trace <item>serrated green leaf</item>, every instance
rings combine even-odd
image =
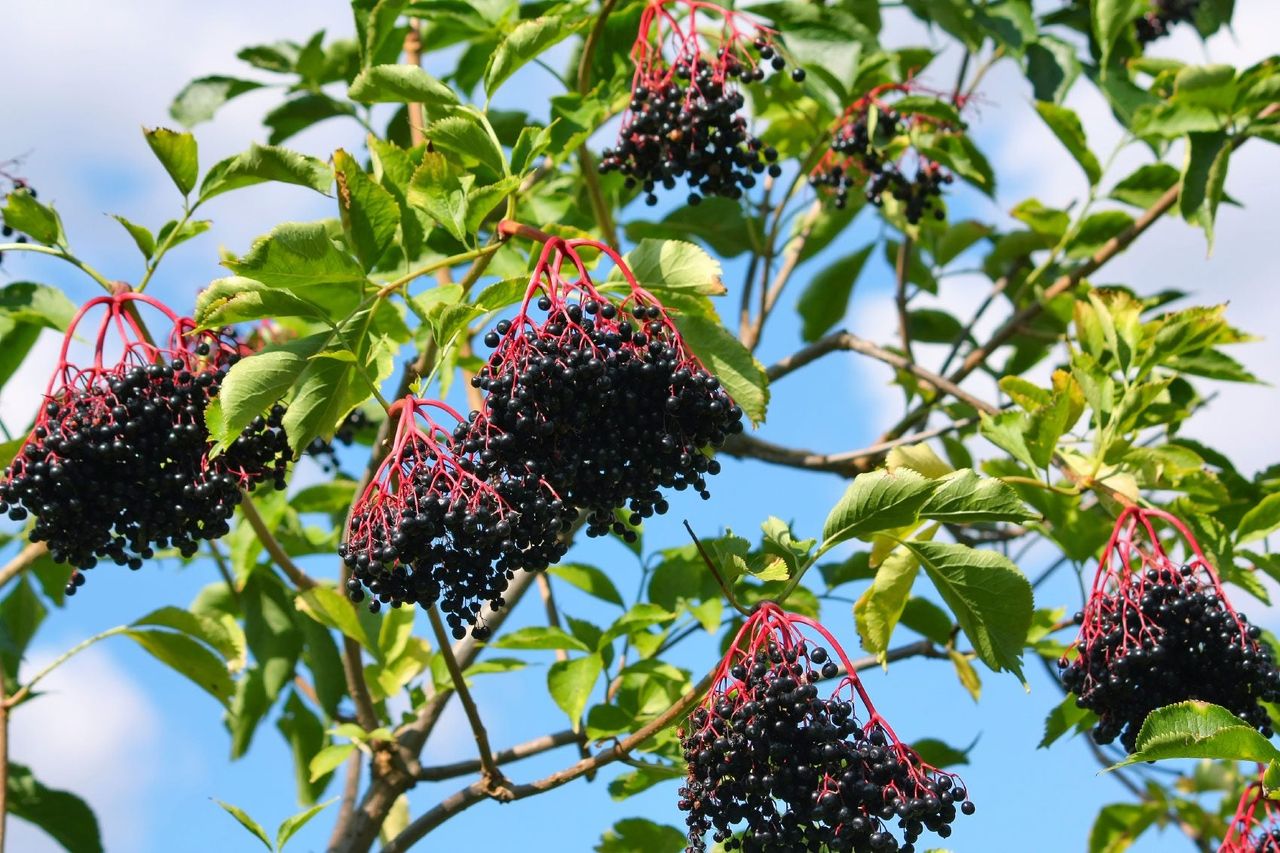
[[[677,240],[656,240],[645,238],[623,258],[640,286],[661,296],[663,290],[678,290],[712,296],[724,295],[726,289],[721,279],[721,267],[718,261],[694,244]],[[622,283],[623,274],[615,267],[608,276],[607,283]]]
[[[1068,694],[1059,704],[1052,709],[1046,718],[1044,728],[1044,734],[1037,748],[1046,748],[1069,731],[1082,732],[1089,728],[1097,722],[1097,717],[1091,710],[1079,708],[1075,694]]]
[[[553,565],[547,569],[548,573],[559,578],[593,596],[621,607],[625,606],[624,601],[612,581],[605,572],[594,566],[575,563]]]
[[[198,175],[198,153],[196,140],[192,134],[185,132],[178,132],[164,128],[144,129],[144,135],[153,152],[183,195],[188,195],[195,186]]]
[[[1134,206],[1145,209],[1151,207],[1159,198],[1179,181],[1179,171],[1167,163],[1157,163],[1142,166],[1122,180],[1111,190],[1110,197]]]
[[[356,109],[352,104],[332,98],[322,93],[310,92],[287,100],[271,110],[264,116],[263,123],[272,130],[266,141],[272,145],[277,145],[317,123],[333,118],[356,116]]]
[[[269,851],[274,849],[265,831],[257,822],[241,809],[225,802],[215,799],[214,801],[232,816],[248,831],[262,841]]]
[[[171,628],[203,642],[216,650],[230,663],[242,654],[244,642],[243,633],[236,622],[224,623],[215,619],[173,606],[166,606],[153,611],[132,623],[136,627],[154,626]]]
[[[309,360],[325,343],[328,335],[316,334],[307,337],[268,346],[260,352],[238,361],[224,378],[217,397],[206,413],[206,421],[211,437],[219,448],[229,447],[251,421],[282,398],[309,364]]]
[[[202,645],[186,635],[162,630],[140,629],[130,629],[123,632],[155,658],[183,675],[209,693],[226,706],[236,690],[226,665]]]
[[[521,21],[499,43],[491,56],[484,78],[485,90],[490,96],[521,67],[574,32],[579,27],[567,22],[563,16],[543,16]]]
[[[1084,171],[1091,186],[1096,185],[1102,175],[1102,170],[1095,156],[1089,149],[1084,129],[1077,114],[1069,108],[1048,102],[1038,101],[1035,105],[1037,112]]]
[[[1025,506],[1014,490],[999,479],[981,477],[970,469],[964,469],[945,476],[920,510],[920,517],[956,524],[1027,521],[1035,517]]]
[[[1265,538],[1271,533],[1280,528],[1280,493],[1272,493],[1263,498],[1246,512],[1236,527],[1235,542],[1239,545]]]
[[[391,244],[400,221],[400,211],[394,197],[367,174],[353,158],[342,149],[337,149],[333,156],[340,214],[344,230],[365,272],[372,270]]]
[[[36,200],[26,188],[11,191],[5,198],[5,203],[0,213],[6,226],[27,235],[37,242],[47,245],[62,245],[65,241],[65,236],[60,218],[54,209]]]
[[[341,743],[330,745],[317,752],[311,760],[309,767],[311,781],[316,781],[330,773],[347,760],[349,756],[356,748],[355,743]]]
[[[916,521],[920,509],[936,487],[936,483],[909,469],[901,469],[897,472],[881,471],[870,472],[857,476],[840,500],[828,515],[823,528],[823,550],[851,538],[865,538],[872,533],[903,527]]]
[[[1122,853],[1129,848],[1138,837],[1158,819],[1163,819],[1166,815],[1157,803],[1118,803],[1104,806],[1099,812],[1090,831],[1088,843],[1088,853]]]
[[[218,109],[228,101],[245,93],[261,88],[263,84],[248,80],[223,76],[208,76],[193,80],[184,87],[175,98],[169,109],[170,115],[184,127],[189,127],[212,118]]]
[[[858,251],[834,261],[811,279],[796,303],[802,322],[802,339],[807,342],[815,341],[843,319],[856,283],[862,270],[876,245],[871,244]]]
[[[212,166],[201,183],[199,198],[202,203],[223,193],[244,187],[271,181],[307,187],[325,195],[333,179],[332,169],[319,159],[278,147],[254,144],[246,151],[223,160]]]
[[[137,224],[118,214],[110,215],[125,228],[146,260],[150,260],[155,249],[155,238],[147,228]]]
[[[1031,585],[1013,562],[997,552],[974,549],[961,544],[912,541],[902,543],[914,552],[984,663],[994,671],[1008,670],[1022,678],[1021,655],[1031,623],[1034,608]]]
[[[496,648],[530,650],[545,650],[570,649],[585,652],[592,651],[587,645],[560,628],[544,626],[530,626],[503,635],[489,645]]]
[[[367,281],[359,262],[337,247],[328,234],[324,224],[318,223],[282,223],[255,241],[247,254],[238,259],[224,260],[222,264],[239,275],[256,280],[271,287],[294,288],[323,284],[362,284]]]
[[[446,85],[417,65],[374,65],[361,71],[350,85],[348,96],[354,100],[364,103],[421,103],[431,106],[452,106],[459,102],[456,94]]]
[[[408,187],[407,198],[410,204],[421,209],[444,228],[455,240],[464,241],[466,236],[467,192],[473,180],[472,176],[467,176],[465,181],[455,174],[442,154],[426,152],[419,167],[415,171]]]
[[[1211,251],[1214,239],[1214,223],[1218,206],[1221,202],[1232,145],[1224,132],[1188,134],[1187,154],[1181,177],[1179,200],[1179,209],[1185,220],[1201,225]]]
[[[0,314],[21,324],[29,324],[38,328],[48,328],[61,332],[67,329],[76,312],[76,307],[59,288],[25,281],[15,281],[0,287]]]
[[[859,598],[853,608],[855,622],[863,649],[882,659],[887,650],[891,636],[901,617],[920,567],[919,561],[912,551],[898,546],[878,566],[872,585]],[[923,534],[921,538],[932,538],[937,529],[936,524]]]
[[[317,305],[286,290],[271,287],[249,278],[233,276],[216,280],[197,295],[194,317],[198,324],[206,328],[220,328],[224,326],[267,318],[301,317],[323,321],[327,313]]]
[[[79,797],[69,792],[48,788],[37,780],[31,770],[26,766],[10,761],[7,772],[6,807],[10,814],[40,828],[69,853],[102,853],[103,849],[98,823],[92,809]]]
[[[486,126],[488,121],[482,113],[467,110],[435,121],[426,128],[424,135],[431,143],[434,149],[452,154],[463,163],[482,163],[500,177],[507,173],[506,161],[502,151]]]
[[[549,669],[547,679],[548,689],[554,701],[568,716],[576,731],[581,724],[581,718],[593,689],[603,670],[603,661],[599,654],[590,654],[583,656],[553,663]]]
[[[344,634],[381,659],[381,651],[378,645],[370,635],[361,621],[351,600],[333,587],[325,586],[316,586],[300,593],[295,601],[297,609],[319,622]]]
[[[673,827],[659,824],[643,818],[629,818],[618,821],[603,834],[600,841],[593,849],[598,853],[678,853],[685,848],[687,839],[681,831]]]
[[[1263,763],[1280,760],[1280,750],[1254,728],[1224,708],[1201,701],[1188,701],[1153,710],[1147,717],[1137,737],[1135,752],[1115,767],[1120,767],[1142,762],[1179,758],[1204,758],[1249,761]]]

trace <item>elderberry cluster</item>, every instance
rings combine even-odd
[[[687,812],[689,851],[705,851],[707,831],[728,850],[741,849],[755,853],[788,853],[805,850],[854,851],[861,853],[912,853],[925,829],[947,838],[958,812],[974,813],[965,788],[955,777],[926,766],[878,722],[860,725],[853,704],[838,697],[820,698],[816,681],[838,675],[838,668],[822,647],[799,645],[784,650],[771,641],[730,670],[738,688],[713,696],[712,704],[695,709],[680,737],[689,770],[678,807]],[[895,819],[902,838],[901,842],[889,829]]]
[[[1063,684],[1077,696],[1077,705],[1095,712],[1100,719],[1092,734],[1096,742],[1104,745],[1118,738],[1131,753],[1144,719],[1154,709],[1194,698],[1227,708],[1268,737],[1272,734],[1268,712],[1260,703],[1280,701],[1280,674],[1257,626],[1250,626],[1244,614],[1235,614],[1216,588],[1190,566],[1147,568],[1143,584],[1126,587],[1126,592],[1104,596],[1087,615],[1076,614],[1086,633],[1076,660],[1059,660]]]
[[[267,480],[282,489],[290,451],[281,423],[285,409],[277,405],[266,418],[256,418],[223,454],[210,459],[204,412],[237,356],[229,355],[212,364],[200,360],[212,353],[204,342],[193,350],[169,361],[121,368],[106,381],[66,388],[48,399],[36,427],[0,483],[0,511],[16,522],[35,516],[29,536],[32,542],[46,541],[53,559],[86,571],[107,560],[136,570],[159,549],[173,548],[187,558],[195,554],[199,541],[215,539],[229,532],[229,523],[242,491]],[[76,570],[66,592],[71,595],[84,581],[84,575]]]
[[[328,441],[321,437],[315,437],[303,453],[313,458],[326,474],[331,474],[337,471],[340,465],[337,455],[337,444],[347,448],[353,445],[358,434],[368,427],[372,422],[365,410],[358,408],[351,411],[337,428],[332,440]]]
[[[0,214],[0,237],[21,244],[27,243],[29,239],[27,235],[20,232],[3,220],[2,214]],[[37,191],[21,179],[13,179],[12,184],[14,190],[24,189],[32,199],[37,198]],[[3,263],[4,254],[0,251],[0,263]]]
[[[706,476],[718,473],[721,465],[703,453],[703,447],[719,447],[728,435],[742,431],[742,412],[712,375],[686,353],[677,333],[658,306],[637,304],[624,314],[611,302],[590,299],[552,310],[551,300],[544,296],[536,304],[548,314],[544,322],[513,326],[504,319],[484,339],[494,350],[486,367],[472,381],[487,394],[483,417],[476,417],[464,432],[486,458],[510,471],[527,472],[544,477],[566,504],[586,511],[588,535],[602,535],[611,530],[629,539],[635,536],[613,513],[625,505],[632,525],[669,509],[660,489],[695,490],[708,499]]]
[[[657,204],[657,188],[672,190],[682,177],[689,190],[688,203],[695,206],[707,195],[737,199],[757,184],[756,176],[767,171],[774,178],[782,174],[775,149],[765,146],[748,129],[746,117],[740,113],[746,100],[732,81],[752,82],[765,79],[764,62],[777,71],[785,67],[787,61],[762,36],[753,43],[761,63],[743,62],[729,45],[720,48],[713,62],[701,57],[677,59],[671,69],[675,72],[642,79],[635,87],[618,145],[603,151],[599,168],[602,173],[617,171],[626,176],[626,188],[642,187],[647,205]],[[797,68],[790,74],[795,81],[804,80],[804,70]]]
[[[548,492],[535,476],[509,477],[473,452],[478,448],[454,441],[438,445],[423,437],[407,446],[395,459],[398,481],[395,494],[380,500],[362,500],[354,507],[348,538],[339,545],[339,553],[352,573],[346,588],[351,599],[359,603],[370,592],[370,611],[377,612],[384,603],[396,608],[406,603],[430,605],[438,602],[456,638],[464,637],[468,625],[477,639],[487,639],[489,629],[476,621],[484,603],[498,608],[506,604],[502,596],[517,570],[539,571],[562,558],[568,547],[556,535],[571,523],[575,512]]]
[[[1179,23],[1192,23],[1201,0],[1152,0],[1152,9],[1137,20],[1135,24],[1138,42],[1145,45],[1170,34],[1173,26]]]
[[[893,110],[878,110],[875,128],[871,128],[868,110],[857,111],[836,131],[830,148],[835,156],[829,166],[816,170],[810,177],[811,185],[832,190],[832,205],[840,210],[846,207],[850,190],[861,185],[866,200],[881,207],[886,196],[891,196],[902,203],[907,221],[915,225],[930,211],[939,220],[945,218],[945,211],[934,204],[941,196],[942,186],[953,182],[953,177],[934,162],[922,160],[915,174],[909,178],[904,174],[898,164],[886,158],[882,147],[903,129],[903,118]]]

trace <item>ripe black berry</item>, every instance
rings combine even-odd
[[[778,853],[808,850],[853,851],[860,853],[911,853],[925,829],[947,838],[958,809],[969,815],[974,809],[960,778],[925,764],[913,750],[902,744],[871,703],[842,649],[820,624],[765,603],[745,623],[718,670],[712,691],[690,716],[680,734],[687,765],[686,783],[680,790],[679,808],[687,813],[689,851],[705,851],[707,832],[726,849]],[[827,661],[827,651],[804,638],[800,625],[818,631],[844,665],[847,674],[826,699],[819,691],[817,663]],[[894,822],[902,840],[892,832]]]
[[[372,421],[365,410],[358,408],[351,411],[338,426],[331,441],[327,441],[321,437],[314,438],[304,452],[318,463],[323,471],[328,474],[336,473],[340,466],[335,445],[350,447],[355,443],[358,435],[370,427]]]
[[[1269,714],[1260,703],[1280,701],[1280,677],[1270,649],[1258,640],[1262,633],[1232,607],[1213,568],[1204,557],[1190,532],[1174,517],[1160,510],[1131,508],[1123,511],[1100,561],[1074,650],[1079,654],[1059,660],[1063,684],[1077,696],[1077,705],[1095,712],[1100,719],[1092,734],[1100,745],[1118,739],[1130,753],[1146,716],[1154,709],[1186,700],[1201,700],[1225,707],[1270,738],[1272,733]],[[1172,525],[1183,537],[1193,558],[1181,566],[1168,557],[1152,523],[1155,518]]]
[[[255,419],[224,453],[213,457],[203,414],[229,369],[241,356],[240,345],[226,333],[194,331],[194,321],[178,317],[152,298],[126,292],[89,301],[71,323],[35,426],[0,482],[0,511],[16,522],[34,515],[29,539],[46,542],[53,559],[86,571],[105,560],[137,569],[158,550],[171,548],[192,557],[200,542],[225,535],[242,491],[265,481],[283,489],[290,451],[281,423],[285,409],[277,405],[268,416]],[[105,308],[95,336],[94,361],[88,368],[66,362],[68,347],[87,312]],[[142,305],[154,307],[173,325],[166,346],[150,343],[131,308]],[[123,349],[112,364],[105,358],[118,344]],[[68,590],[83,584],[84,574],[76,573]]]
[[[1135,27],[1138,41],[1144,45],[1168,35],[1176,23],[1193,23],[1201,0],[1151,0],[1152,9],[1135,22]]]
[[[475,622],[484,604],[502,607],[502,594],[517,570],[540,570],[561,558],[567,549],[557,536],[576,515],[539,476],[530,472],[511,473],[493,464],[484,444],[453,437],[472,427],[491,444],[505,442],[505,436],[492,426],[466,422],[445,404],[409,397],[394,403],[388,416],[398,418],[392,449],[354,506],[339,552],[352,575],[346,588],[353,601],[361,601],[368,590],[370,611],[377,612],[383,604],[440,604],[456,637],[462,637],[469,626],[477,639],[487,637],[487,628]],[[444,411],[458,423],[447,428],[430,418],[429,409]]]

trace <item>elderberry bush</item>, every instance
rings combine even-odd
[[[757,176],[767,171],[774,178],[782,174],[775,150],[764,146],[750,131],[742,110],[746,101],[736,84],[764,81],[767,67],[779,72],[788,64],[764,28],[754,27],[758,34],[749,42],[741,27],[748,27],[737,14],[712,4],[686,1],[668,4],[688,7],[691,20],[710,10],[723,18],[726,35],[718,47],[705,47],[698,36],[664,30],[673,19],[654,10],[667,4],[653,3],[643,16],[633,53],[637,63],[630,102],[616,146],[603,151],[599,168],[602,173],[619,172],[625,176],[627,188],[641,187],[647,204],[656,205],[658,189],[673,190],[681,179],[689,190],[688,203],[697,205],[706,195],[737,199],[757,184]],[[660,49],[669,34],[677,53],[669,63]],[[791,78],[798,82],[805,78],[803,69],[792,69]]]
[[[332,441],[316,436],[305,450],[305,454],[315,460],[325,474],[336,473],[340,468],[337,446],[350,447],[355,443],[357,435],[367,428],[372,422],[365,410],[358,408],[351,411],[336,429]]]
[[[705,851],[707,833],[726,850],[740,849],[754,853],[789,853],[793,851],[855,851],[859,853],[912,853],[926,830],[946,839],[958,814],[972,814],[975,808],[959,778],[925,764],[913,750],[903,745],[873,707],[840,647],[818,624],[766,603],[748,619],[716,674],[715,687],[679,732],[688,770],[678,807],[687,813],[689,852]],[[829,640],[846,673],[834,692],[823,695],[817,682],[838,677],[842,670],[825,648],[802,638],[796,625],[809,624]],[[865,722],[859,720],[858,702],[866,709]]]
[[[46,542],[53,559],[76,567],[66,591],[71,595],[85,581],[82,572],[107,560],[136,570],[160,549],[173,548],[187,558],[195,554],[199,542],[225,536],[242,491],[267,481],[282,489],[291,453],[281,423],[285,409],[279,406],[250,424],[225,453],[211,458],[204,412],[239,353],[234,345],[214,335],[188,348],[189,320],[178,323],[169,350],[127,345],[125,360],[111,368],[98,366],[84,371],[62,364],[56,377],[67,380],[48,393],[35,427],[0,483],[0,511],[16,522],[35,516],[29,535],[32,542]],[[95,301],[110,303],[104,323],[123,305],[117,297]]]
[[[633,525],[668,508],[661,489],[693,489],[708,499],[706,477],[720,472],[720,464],[703,453],[703,447],[718,447],[728,435],[742,431],[742,412],[711,373],[687,352],[676,330],[659,305],[638,302],[623,310],[597,294],[580,302],[555,304],[545,295],[536,304],[546,317],[536,321],[525,314],[515,323],[501,320],[484,341],[495,350],[472,384],[486,392],[485,412],[464,430],[470,449],[510,470],[542,475],[566,503],[587,512],[588,535],[632,534],[614,515],[614,508],[627,507]]]
[[[518,570],[537,571],[562,558],[567,548],[557,535],[571,523],[576,512],[556,497],[536,475],[511,475],[469,451],[425,415],[428,405],[444,409],[443,404],[408,398],[393,405],[393,415],[399,417],[393,449],[356,505],[338,552],[351,572],[346,591],[354,601],[364,600],[367,589],[373,613],[384,605],[439,604],[456,638],[464,637],[469,626],[476,638],[486,639],[489,630],[476,620],[486,602],[496,608],[505,605],[502,595]]]
[[[1206,701],[1226,708],[1270,738],[1272,732],[1269,715],[1262,703],[1280,701],[1280,676],[1271,651],[1261,640],[1260,628],[1250,625],[1246,616],[1235,611],[1189,533],[1171,516],[1157,511],[1131,509],[1122,514],[1111,546],[1101,559],[1095,591],[1076,620],[1081,626],[1075,659],[1064,656],[1059,662],[1063,685],[1077,696],[1077,706],[1091,710],[1100,717],[1092,736],[1101,745],[1117,740],[1131,753],[1146,715],[1157,708],[1188,700]],[[1144,528],[1136,523],[1157,517],[1174,522],[1197,556],[1193,562],[1180,566],[1169,559],[1158,541],[1138,548]],[[1129,568],[1130,559],[1139,564],[1134,571]],[[1112,563],[1119,556],[1119,569]]]

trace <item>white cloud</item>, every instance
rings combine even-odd
[[[118,664],[106,648],[98,645],[71,659],[40,683],[42,695],[13,711],[11,723],[11,760],[30,766],[37,779],[48,787],[71,791],[84,799],[97,814],[106,850],[136,850],[144,838],[148,793],[163,765],[163,730],[159,715],[143,688]],[[62,850],[43,833],[19,821],[13,821],[11,849],[32,853]],[[23,671],[29,676],[50,662],[61,650],[38,648],[31,653]]]

